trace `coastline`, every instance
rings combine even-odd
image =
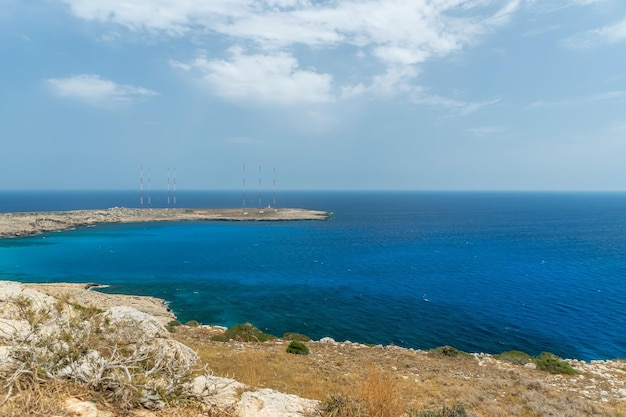
[[[69,296],[72,301],[85,307],[94,307],[101,310],[107,310],[113,307],[132,307],[142,312],[150,315],[156,318],[161,324],[166,325],[170,322],[177,319],[175,314],[169,309],[165,300],[159,298],[148,296],[141,296],[121,294],[111,294],[98,292],[92,290],[99,288],[100,285],[79,283],[22,283],[23,287],[33,289],[39,291],[57,299]]]
[[[322,211],[296,208],[271,208],[242,210],[241,208],[233,209],[145,209],[120,208],[116,207],[102,210],[83,210],[48,212],[20,212],[0,213],[0,238],[9,238],[31,236],[46,232],[59,231],[105,223],[133,223],[175,221],[285,221],[308,220],[326,220],[330,217],[330,213]]]
[[[195,387],[198,377],[200,390],[206,389],[207,382],[220,389],[235,384],[252,392],[272,394],[255,403],[254,412],[248,413],[243,405],[247,394],[235,397],[229,404],[238,404],[237,413],[228,415],[243,417],[257,417],[263,415],[290,417],[310,415],[305,413],[283,413],[271,408],[271,414],[257,412],[271,399],[272,404],[283,404],[280,409],[290,408],[286,404],[302,401],[315,405],[327,398],[326,394],[292,384],[285,386],[285,381],[293,381],[294,375],[307,375],[311,378],[332,385],[331,392],[361,385],[375,366],[400,390],[394,394],[402,405],[431,409],[452,400],[484,415],[483,411],[491,409],[485,398],[496,398],[502,401],[495,405],[507,415],[518,415],[519,406],[530,407],[537,412],[528,415],[558,415],[553,411],[566,407],[576,415],[618,415],[626,401],[626,373],[623,360],[562,360],[575,370],[574,374],[551,373],[540,369],[533,363],[522,364],[485,353],[463,353],[452,355],[437,353],[455,349],[450,347],[430,351],[387,345],[369,345],[348,341],[336,341],[328,337],[306,341],[311,353],[298,360],[293,359],[285,348],[289,340],[278,338],[265,342],[237,340],[215,340],[214,335],[224,335],[226,328],[204,324],[179,325],[173,330],[167,328],[165,322],[174,317],[162,299],[152,297],[106,294],[90,291],[96,284],[26,284],[8,281],[0,281],[5,290],[0,292],[0,309],[3,313],[0,323],[13,329],[20,328],[12,313],[11,296],[28,297],[36,307],[54,306],[55,300],[68,301],[72,306],[95,307],[116,322],[123,337],[138,337],[145,346],[144,336],[150,332],[149,346],[157,346],[157,351],[174,348],[173,358],[182,353],[210,368],[214,375],[197,377],[192,384],[179,387]],[[588,413],[590,404],[605,406],[614,413]],[[191,392],[193,398],[217,401],[222,395],[199,396]],[[254,363],[255,374],[247,374],[240,366],[249,367]],[[228,379],[218,375],[239,375],[238,379]],[[0,343],[0,354],[11,347]],[[417,392],[426,396],[414,404]],[[157,400],[158,407],[170,407]],[[224,384],[217,386],[216,381]]]

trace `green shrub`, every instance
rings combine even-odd
[[[290,341],[308,342],[312,339],[306,335],[298,333],[292,332],[288,332],[283,334],[283,340]]]
[[[263,332],[253,325],[249,323],[245,323],[241,324],[237,324],[227,330],[224,335],[226,338],[226,340],[235,340],[247,342],[264,342],[270,340],[276,339],[275,335],[268,334]]]
[[[436,348],[429,350],[429,354],[436,357],[459,358],[464,358],[462,359],[470,358],[473,356],[466,352],[457,349],[451,346],[441,346]]]
[[[494,355],[494,358],[508,362],[513,364],[524,365],[528,363],[532,362],[533,358],[528,354],[521,351],[513,350]]]
[[[309,350],[307,346],[303,343],[299,341],[291,341],[286,350],[287,353],[298,354],[302,354],[304,355],[309,354]]]
[[[197,321],[195,320],[191,320],[187,322],[186,321],[185,325],[191,327],[197,327],[201,324]]]
[[[463,405],[461,404],[457,404],[450,408],[444,405],[440,411],[424,410],[426,411],[415,411],[408,413],[408,417],[469,417]]]
[[[176,332],[176,327],[180,326],[181,324],[180,322],[176,320],[173,320],[169,322],[165,327],[170,333],[172,333]]]
[[[575,374],[576,372],[568,363],[564,361],[559,357],[549,352],[543,352],[533,360],[536,364],[538,369],[546,371],[553,374]]]

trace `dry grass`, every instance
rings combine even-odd
[[[361,386],[360,398],[366,405],[371,417],[395,417],[401,415],[404,410],[402,410],[402,405],[396,391],[397,381],[388,373],[383,372],[371,364],[367,366],[367,375]]]
[[[554,375],[501,361],[479,361],[473,357],[450,358],[392,347],[383,348],[352,344],[327,344],[308,342],[310,355],[293,355],[286,352],[288,342],[277,340],[263,343],[219,342],[210,339],[215,331],[204,327],[178,326],[173,336],[199,353],[201,363],[195,372],[199,374],[207,367],[216,375],[233,378],[254,388],[269,388],[307,398],[317,399],[328,405],[322,417],[398,417],[405,414],[411,417],[454,415],[441,413],[444,407],[452,411],[457,403],[462,405],[468,416],[483,417],[544,417],[577,417],[581,416],[626,417],[626,402],[601,402],[600,390],[611,389],[592,375]],[[14,385],[12,394],[7,402],[0,407],[0,416],[62,416],[64,399],[71,397],[96,403],[99,409],[110,411],[114,417],[132,417],[136,415],[126,402],[119,402],[111,391],[90,389],[81,383],[25,379]],[[153,414],[158,417],[233,417],[215,410],[207,410],[197,403],[182,399]],[[586,390],[592,379],[597,387],[597,397],[587,398],[579,391]],[[4,398],[8,391],[6,383],[0,390],[0,398]],[[626,385],[626,372],[620,370],[617,374]]]
[[[374,417],[399,416],[403,413],[427,410],[440,410],[445,406],[450,408],[462,403],[469,416],[492,417],[514,416],[527,417],[553,416],[557,417],[590,416],[615,417],[626,416],[626,405],[621,402],[600,402],[599,392],[603,387],[598,385],[598,398],[586,398],[578,392],[579,376],[554,375],[501,361],[480,364],[475,358],[454,358],[438,357],[421,352],[391,347],[384,348],[350,344],[331,345],[313,342],[306,343],[312,353],[308,355],[290,355],[285,352],[288,343],[281,341],[260,343],[218,342],[211,341],[211,330],[204,328],[193,329],[181,327],[174,336],[197,351],[203,363],[209,366],[216,375],[231,377],[253,387],[270,388],[308,398],[323,400],[339,395],[344,399],[355,399],[367,406],[368,415]],[[335,414],[348,417],[359,415],[355,414]],[[587,375],[585,382],[594,376]]]

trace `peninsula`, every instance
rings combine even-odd
[[[330,213],[322,211],[294,208],[234,209],[144,209],[116,208],[101,210],[84,210],[49,212],[22,212],[0,213],[0,238],[18,237],[35,235],[45,232],[58,231],[105,223],[128,223],[178,221],[281,221],[308,220],[325,220],[330,217]]]

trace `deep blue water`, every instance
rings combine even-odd
[[[277,206],[302,207],[333,211],[332,220],[269,223],[205,222],[108,225],[0,241],[0,278],[28,282],[95,282],[112,286],[105,291],[158,296],[167,300],[181,321],[193,320],[229,326],[246,320],[278,336],[287,331],[299,331],[317,339],[328,335],[336,339],[424,348],[449,344],[463,350],[495,353],[515,349],[534,354],[547,350],[569,358],[594,359],[626,357],[626,193],[306,192],[281,192],[277,198]],[[0,211],[26,211],[139,206],[138,192],[0,192]],[[241,207],[241,192],[178,192],[178,207]],[[151,202],[154,207],[166,205],[166,194],[153,192]],[[256,195],[246,203],[255,207]]]

